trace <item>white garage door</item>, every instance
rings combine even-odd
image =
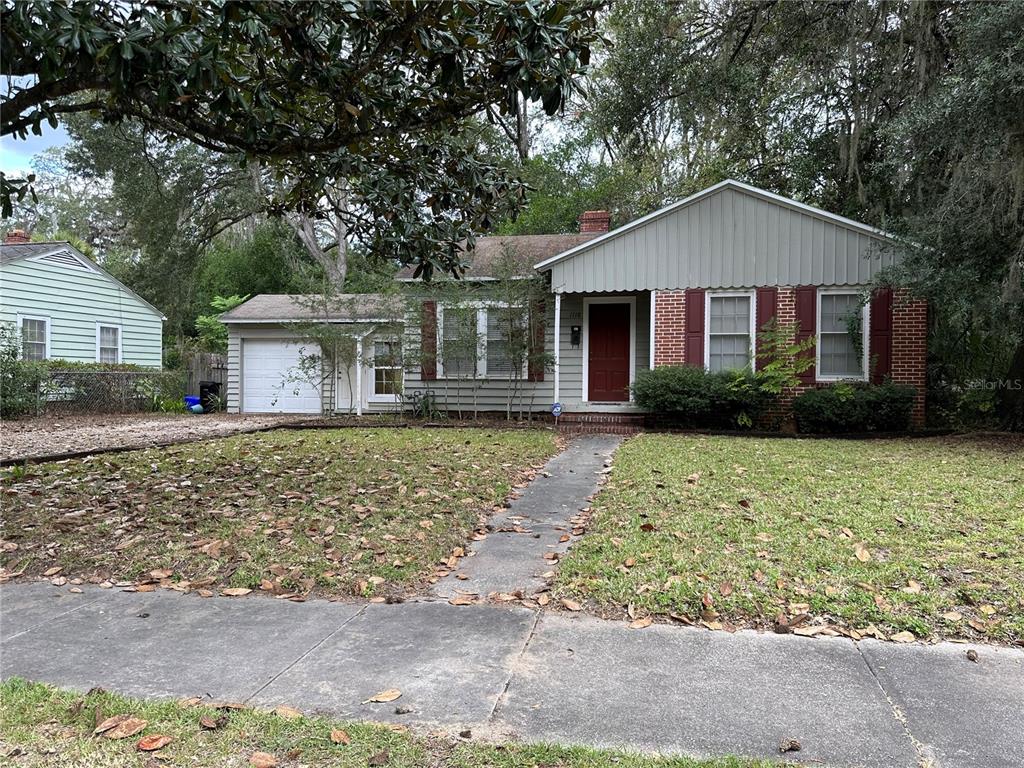
[[[319,413],[321,409],[320,396],[311,384],[299,378],[300,355],[304,349],[306,355],[312,354],[317,348],[301,342],[279,339],[244,339],[242,345],[242,411],[249,413]]]

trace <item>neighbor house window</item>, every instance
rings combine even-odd
[[[821,380],[852,379],[866,379],[865,362],[867,324],[865,320],[866,308],[862,304],[860,295],[856,292],[822,291],[819,295],[819,305],[817,352],[817,378]]]
[[[524,312],[503,304],[488,303],[469,306],[439,307],[439,314],[440,376],[447,378],[513,378],[516,371],[516,351],[521,349],[526,336],[526,320]]]
[[[751,367],[754,338],[754,310],[752,293],[725,293],[719,294],[709,293],[707,301],[706,368],[713,372],[732,370],[740,370]]]
[[[20,331],[22,343],[22,358],[27,361],[39,361],[49,359],[49,322],[48,318],[28,317],[20,317]]]
[[[121,330],[119,326],[103,325],[97,325],[97,361],[101,363],[116,364],[121,362]]]
[[[391,399],[401,395],[403,382],[403,370],[401,360],[400,342],[393,340],[376,340],[373,344],[373,392],[375,396]]]

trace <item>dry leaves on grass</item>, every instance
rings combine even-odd
[[[148,721],[125,714],[121,714],[107,718],[98,724],[93,733],[109,739],[124,739],[141,732],[148,725]]]
[[[339,745],[349,745],[351,742],[351,738],[347,732],[341,729],[333,729],[330,734],[330,739],[332,743]]]
[[[302,712],[292,707],[285,705],[279,705],[274,709],[274,713],[281,718],[288,720],[296,720],[302,718],[303,716]]]
[[[275,768],[277,765],[277,759],[272,755],[268,753],[260,751],[256,751],[251,755],[249,763],[252,768]]]
[[[145,752],[156,751],[168,745],[173,741],[172,737],[158,734],[146,736],[139,740],[136,745],[136,750]]]
[[[652,618],[649,616],[637,619],[629,623],[628,627],[631,629],[642,629],[651,626],[653,622]]]

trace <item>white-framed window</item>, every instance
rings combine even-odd
[[[479,302],[471,304],[438,307],[438,378],[484,378],[505,379],[514,377],[516,351],[526,343],[527,325],[524,311],[496,302]]]
[[[704,353],[706,370],[713,372],[753,368],[755,336],[755,294],[751,292],[710,292],[706,292]]]
[[[50,359],[50,318],[44,316],[18,315],[18,329],[21,340],[22,350],[22,358],[27,361],[40,361]]]
[[[393,338],[377,338],[372,341],[372,358],[371,362],[372,376],[372,387],[370,393],[370,399],[392,401],[401,396],[403,391],[404,375],[401,353],[401,342]]]
[[[868,306],[862,303],[861,295],[858,291],[846,289],[820,289],[818,293],[816,356],[816,378],[820,381],[855,380],[867,380],[868,333]]]
[[[111,364],[117,364],[122,361],[121,344],[121,327],[117,325],[97,323],[96,328],[96,362]]]

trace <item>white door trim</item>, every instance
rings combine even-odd
[[[635,381],[636,351],[636,296],[623,297],[609,296],[607,297],[583,297],[583,317],[582,340],[583,357],[582,374],[582,399],[583,403],[588,403],[589,375],[589,307],[593,304],[628,304],[630,308],[629,363],[629,377],[628,402],[633,402],[632,385]]]

